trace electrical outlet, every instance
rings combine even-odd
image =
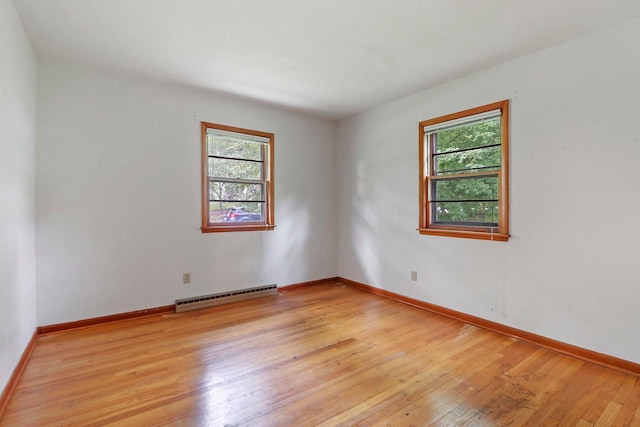
[[[417,281],[417,271],[411,271],[411,281]]]
[[[183,273],[183,284],[190,284],[191,282],[190,273]]]

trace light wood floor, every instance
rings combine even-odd
[[[82,425],[153,426],[254,426],[416,425],[525,426],[552,425],[581,426],[640,426],[640,379],[574,359],[371,294],[337,284],[313,286],[273,296],[189,313],[154,316],[42,336],[0,424],[6,426]]]

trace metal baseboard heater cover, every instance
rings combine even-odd
[[[278,288],[276,284],[225,292],[182,299],[175,301],[175,312],[182,312],[220,305],[239,301],[278,294]]]

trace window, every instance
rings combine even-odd
[[[201,125],[202,143],[202,232],[269,230],[274,228],[273,181],[273,164],[274,134],[204,122]]]
[[[420,164],[420,207],[419,232],[423,234],[491,240],[508,241],[508,100],[424,121],[419,123],[420,140],[419,144]]]

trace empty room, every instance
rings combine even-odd
[[[354,425],[581,426],[640,426],[640,166],[640,2],[629,0],[452,1],[136,0],[0,0],[0,426],[350,426]]]

